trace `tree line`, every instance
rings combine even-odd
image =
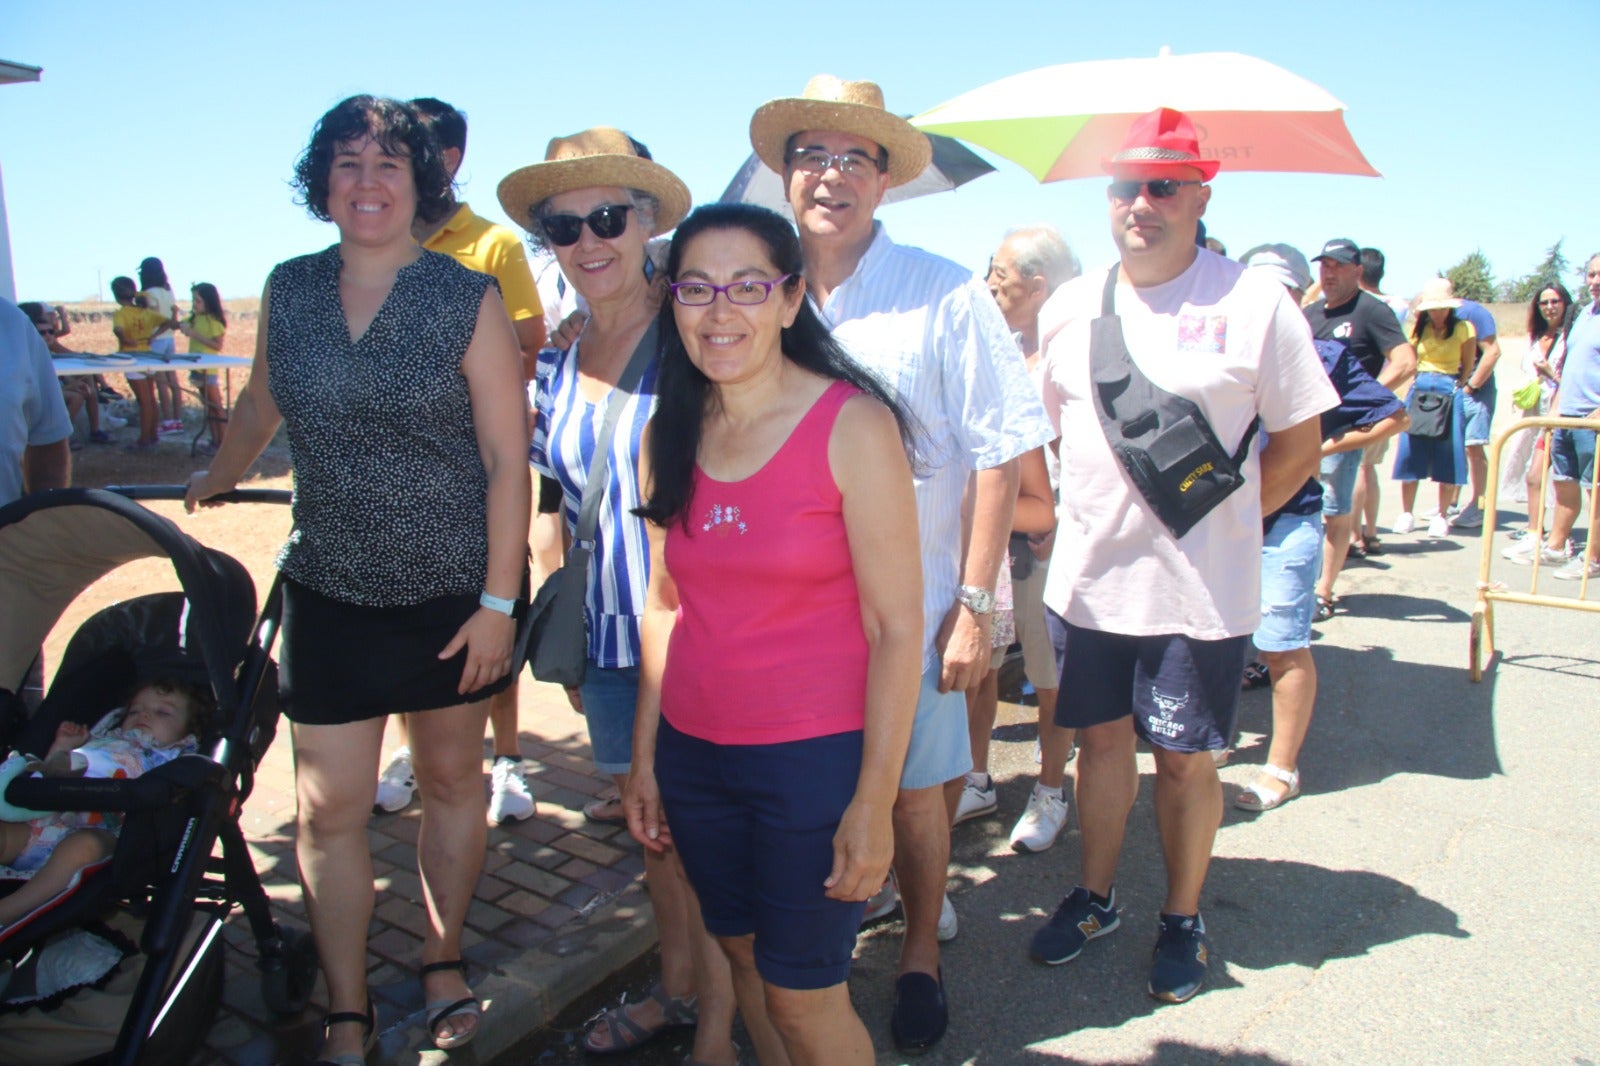
[[[1482,303],[1497,302],[1528,303],[1542,288],[1555,283],[1566,283],[1579,307],[1588,302],[1589,297],[1584,278],[1584,264],[1573,265],[1563,252],[1564,237],[1548,249],[1542,261],[1529,273],[1520,277],[1495,281],[1489,260],[1480,249],[1473,251],[1452,266],[1440,270],[1439,274],[1451,280],[1456,296]]]

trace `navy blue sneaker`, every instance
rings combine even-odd
[[[1208,972],[1208,943],[1203,922],[1199,915],[1162,914],[1160,918],[1160,933],[1154,949],[1148,991],[1152,997],[1163,1002],[1182,1003],[1193,997],[1202,987]]]
[[[1111,889],[1106,906],[1102,907],[1094,903],[1087,888],[1078,885],[1065,897],[1047,923],[1035,933],[1030,943],[1029,954],[1034,961],[1051,965],[1059,965],[1075,959],[1089,940],[1108,934],[1118,928],[1120,920],[1115,901],[1115,888]]]

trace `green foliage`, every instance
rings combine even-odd
[[[1543,288],[1554,283],[1560,283],[1572,270],[1571,264],[1562,251],[1564,238],[1547,250],[1545,257],[1532,272],[1519,279],[1506,281],[1500,286],[1501,298],[1510,302],[1527,303]]]
[[[1494,302],[1496,290],[1488,260],[1480,250],[1475,250],[1453,266],[1440,271],[1441,275],[1449,279],[1458,298],[1468,299],[1481,303]]]

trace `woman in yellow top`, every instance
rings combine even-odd
[[[176,328],[189,338],[189,354],[220,354],[226,330],[226,318],[217,288],[212,283],[200,282],[191,287],[191,311],[187,321],[180,321]],[[222,442],[226,426],[226,414],[220,390],[220,374],[217,370],[191,371],[191,381],[202,391],[210,436],[209,443],[198,448],[202,454],[214,454]]]
[[[1433,278],[1424,286],[1416,305],[1412,341],[1418,355],[1417,372],[1408,404],[1413,430],[1401,435],[1393,475],[1401,484],[1403,509],[1394,526],[1395,533],[1409,533],[1415,529],[1414,507],[1419,480],[1429,477],[1439,485],[1439,510],[1429,521],[1428,535],[1441,538],[1449,533],[1448,505],[1455,486],[1466,484],[1469,479],[1464,447],[1465,419],[1460,393],[1475,366],[1478,345],[1473,325],[1455,314],[1462,302],[1454,297],[1452,284],[1445,278]],[[1442,398],[1450,405],[1439,434],[1424,436],[1428,420],[1425,412]]]

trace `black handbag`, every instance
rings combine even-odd
[[[1425,392],[1413,386],[1407,398],[1406,408],[1410,423],[1408,433],[1413,437],[1429,440],[1443,439],[1450,436],[1454,402],[1453,393]]]
[[[1117,267],[1109,271],[1103,295],[1101,316],[1091,321],[1091,389],[1099,422],[1116,459],[1173,537],[1180,538],[1244,483],[1242,467],[1260,420],[1253,419],[1233,453],[1226,451],[1199,407],[1191,401],[1160,388],[1146,377],[1129,354],[1114,305]]]
[[[588,569],[594,546],[594,531],[605,486],[608,457],[622,409],[636,387],[658,347],[658,326],[653,319],[610,395],[601,429],[597,434],[571,545],[564,565],[546,578],[529,606],[523,653],[535,679],[571,687],[583,683],[587,659],[587,634],[585,612]]]

